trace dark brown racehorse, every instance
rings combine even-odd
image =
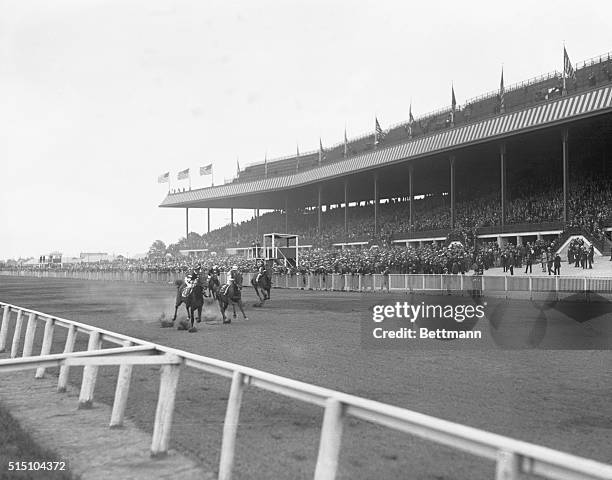
[[[256,275],[251,279],[251,283],[260,301],[256,306],[263,306],[264,302],[270,299],[271,284],[271,280],[270,276],[267,271],[260,275],[258,280]]]
[[[197,322],[200,323],[201,319],[202,309],[204,301],[204,286],[198,277],[198,279],[195,285],[187,296],[183,296],[183,291],[187,286],[183,280],[177,280],[174,282],[177,289],[177,293],[175,305],[175,313],[172,322],[176,321],[178,307],[184,302],[191,325],[189,332],[195,332],[196,330],[194,326],[194,314],[196,310],[198,313]]]
[[[219,290],[220,286],[220,282],[216,274],[212,274],[208,276],[207,284],[207,288],[212,298],[217,299],[217,291]]]
[[[240,273],[236,273],[234,282],[230,282],[229,285],[225,285],[216,291],[216,297],[218,301],[224,324],[231,323],[231,320],[227,318],[225,313],[227,308],[231,304],[233,308],[233,318],[236,319],[236,312],[235,307],[237,304],[245,320],[248,320],[243,308],[243,303],[241,298],[242,284],[242,276]]]

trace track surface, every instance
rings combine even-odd
[[[0,277],[0,300],[200,354],[242,364],[292,378],[366,397],[508,436],[606,462],[612,463],[612,351],[506,351],[502,350],[462,351],[443,349],[435,351],[364,349],[361,344],[361,317],[377,297],[348,293],[273,290],[273,300],[263,309],[253,309],[254,292],[245,290],[249,321],[237,320],[230,325],[203,326],[194,334],[159,327],[158,318],[162,312],[170,313],[175,292],[170,285],[92,282],[72,280]],[[235,477],[240,479],[313,478],[323,410],[256,389],[248,389],[244,394],[239,428]],[[492,463],[357,420],[349,419],[344,430],[339,479],[393,479],[397,478],[458,479],[490,478],[495,470]],[[214,471],[218,463],[222,427],[230,381],[184,369],[181,376],[172,440],[173,446],[197,458]],[[151,432],[160,375],[155,367],[135,367],[127,413],[143,430]],[[95,400],[112,404],[116,368],[101,368],[98,378]],[[514,301],[506,305],[506,314],[519,319],[538,314],[530,302]],[[59,329],[53,353],[63,349],[63,329]],[[78,382],[81,374],[76,368],[71,370],[71,381]],[[86,338],[79,336],[77,348],[86,349]],[[43,335],[41,328],[37,329],[37,341]]]

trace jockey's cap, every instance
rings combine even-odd
[[[235,270],[234,271],[238,270],[238,267],[235,265],[234,265],[231,270]]]

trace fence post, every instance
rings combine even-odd
[[[497,457],[495,480],[515,480],[519,478],[520,469],[519,456],[513,453],[505,451],[499,451]]]
[[[484,294],[485,290],[485,274],[481,275],[481,293]]]
[[[160,383],[160,387],[155,419],[151,449],[151,457],[155,458],[164,457],[167,453],[173,416],[176,393],[180,370],[180,365],[176,364],[161,365]]]
[[[235,454],[235,447],[237,430],[239,422],[239,418],[242,396],[245,385],[245,375],[235,370],[233,374],[228,403],[223,430],[223,435],[218,480],[230,480],[231,478]]]
[[[119,428],[123,426],[124,417],[129,391],[133,366],[128,364],[122,364],[119,368],[114,400],[109,427],[111,428]],[[132,346],[132,342],[128,341],[123,342],[123,346],[127,347]]]
[[[422,290],[425,291],[426,283],[426,274],[422,274]]]
[[[70,324],[68,328],[67,336],[65,344],[64,353],[69,353],[73,352],[74,347],[76,338],[77,331],[75,325]],[[57,391],[61,393],[66,391],[67,383],[68,382],[69,366],[64,365],[60,367],[58,382]]]
[[[23,322],[23,310],[18,310],[15,328],[12,341],[12,345],[11,349],[10,358],[16,358],[18,350]]]
[[[532,283],[532,278],[530,275],[529,280],[529,286],[530,300],[533,300]]]
[[[50,353],[53,339],[54,325],[55,321],[51,318],[47,318],[45,324],[44,334],[43,339],[40,356],[48,355]],[[44,377],[45,367],[39,367],[36,371],[35,378],[39,379]]]
[[[98,367],[97,365],[88,365],[83,368],[83,374],[79,398],[79,402],[78,409],[91,408],[93,404],[93,394],[97,377]],[[101,341],[99,331],[90,331],[87,351],[99,350],[101,347]]]
[[[7,337],[10,318],[10,307],[7,305],[3,305],[3,313],[2,324],[0,327],[0,353],[5,351],[6,345],[6,341]]]
[[[362,290],[362,274],[358,274],[358,291],[361,292]]]
[[[31,356],[32,353],[37,323],[36,318],[36,314],[29,313],[25,336],[23,349],[22,356],[25,357]]]
[[[559,276],[556,276],[555,279],[555,285],[556,297],[556,301],[559,301]]]
[[[343,425],[343,407],[340,401],[333,398],[329,398],[326,403],[318,454],[314,478],[316,480],[334,480],[336,475],[342,435]]]

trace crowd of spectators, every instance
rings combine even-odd
[[[331,208],[322,213],[321,232],[317,231],[317,211],[311,210],[291,213],[289,219],[289,232],[300,236],[300,243],[320,247],[328,247],[335,243],[365,242],[371,245],[388,246],[392,240],[404,239],[412,232],[440,231],[449,232],[451,220],[449,199],[444,195],[434,195],[414,201],[412,226],[410,223],[409,202],[405,199],[393,199],[379,206],[377,214],[379,229],[374,233],[374,205],[369,201],[348,208],[348,233],[345,229],[343,208]],[[600,242],[605,238],[605,227],[612,222],[612,177],[591,177],[573,178],[569,188],[568,213],[568,227],[581,229]],[[561,221],[563,214],[563,190],[549,178],[537,178],[525,181],[511,191],[506,211],[506,225],[521,224],[541,224]],[[285,213],[276,211],[261,215],[259,220],[253,219],[236,225],[232,228],[228,225],[205,235],[192,248],[245,247],[260,239],[257,232],[285,232]],[[491,191],[470,192],[457,198],[455,212],[455,228],[473,237],[479,228],[501,225],[501,205],[499,192]]]

